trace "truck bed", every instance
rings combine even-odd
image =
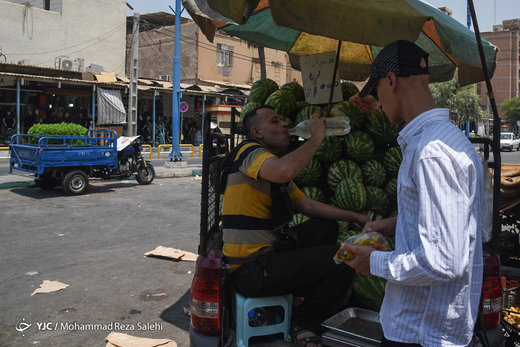
[[[114,131],[98,131],[94,134],[93,131],[89,131],[83,136],[30,135],[18,134],[13,136],[10,148],[10,173],[14,169],[35,174],[38,178],[48,168],[71,167],[82,167],[86,166],[91,167],[101,166],[111,169],[116,169],[118,164],[117,151],[117,137]]]

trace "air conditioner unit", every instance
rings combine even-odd
[[[83,58],[75,58],[73,62],[73,70],[76,71],[83,72],[85,69],[85,59]]]
[[[65,70],[73,70],[74,61],[70,59],[60,59],[60,69]]]
[[[172,76],[170,75],[161,75],[159,76],[160,80],[164,81],[171,82],[172,78]]]

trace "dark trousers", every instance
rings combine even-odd
[[[412,343],[405,343],[392,341],[387,339],[383,336],[382,340],[380,344],[381,347],[421,347],[421,345],[420,344]]]
[[[338,248],[336,243],[338,231],[337,222],[319,219],[312,219],[295,227],[298,237],[298,242],[294,250],[281,252],[273,251],[242,265],[230,275],[236,290],[243,295],[254,297],[282,295],[292,293],[296,296],[305,297],[304,301],[296,308],[293,314],[293,320],[298,326],[312,331],[319,334],[322,330],[321,322],[343,309],[341,302],[352,282],[355,272],[344,263],[336,264],[332,259]]]

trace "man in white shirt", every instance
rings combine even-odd
[[[381,107],[391,122],[404,126],[397,137],[404,157],[398,175],[398,217],[366,223],[363,232],[376,231],[386,235],[395,234],[395,252],[375,251],[373,247],[345,245],[345,249],[358,255],[346,263],[360,273],[388,279],[380,315],[384,336],[381,346],[467,346],[470,342],[478,313],[482,284],[482,240],[481,202],[483,186],[483,170],[480,158],[469,141],[459,129],[449,121],[449,110],[437,108],[429,89],[428,54],[410,41],[396,41],[383,49],[373,63],[369,80],[360,95],[365,96],[375,88]]]

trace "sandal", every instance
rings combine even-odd
[[[321,336],[316,335],[315,333],[309,330],[301,328],[294,328],[292,334],[292,342],[295,347],[305,347],[309,344],[319,344],[321,347]]]

